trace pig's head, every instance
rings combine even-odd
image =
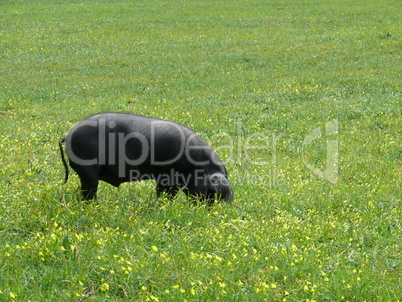
[[[205,199],[211,202],[216,199],[223,200],[230,205],[233,200],[234,194],[228,179],[226,175],[221,173],[214,173],[206,176],[205,189],[206,193],[205,194]]]

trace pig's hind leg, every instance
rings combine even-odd
[[[81,193],[84,200],[88,201],[96,198],[96,195],[99,181],[100,171],[100,167],[97,165],[92,165],[84,166],[71,164],[72,168],[76,171],[81,181]]]

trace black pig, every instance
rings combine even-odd
[[[164,194],[174,197],[180,189],[190,196],[202,199],[210,203],[217,199],[222,199],[229,203],[233,201],[233,192],[228,180],[227,172],[223,164],[208,144],[196,133],[184,126],[173,122],[133,114],[111,113],[105,113],[92,116],[80,122],[70,130],[66,137],[62,138],[59,143],[62,158],[66,171],[65,181],[68,181],[68,168],[64,155],[62,143],[66,142],[66,151],[70,165],[80,177],[82,194],[85,201],[96,197],[99,179],[116,187],[125,182],[155,179],[157,196]]]

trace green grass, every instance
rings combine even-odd
[[[401,130],[401,21],[399,1],[349,0],[326,3],[308,0],[292,1],[90,1],[46,1],[2,0],[0,9],[0,301],[76,301],[91,292],[88,301],[401,301],[402,297],[401,165],[402,161]],[[234,205],[191,206],[183,195],[173,202],[155,199],[152,182],[124,184],[118,189],[104,183],[100,186],[98,202],[87,205],[78,202],[78,177],[74,174],[66,185],[62,185],[64,174],[57,143],[74,123],[91,114],[104,111],[129,112],[173,120],[188,126],[209,139],[220,157],[225,160],[235,192]],[[338,182],[317,177],[307,165],[322,170],[326,169],[327,139],[338,143]],[[338,121],[338,134],[330,134],[324,125],[332,121]],[[323,136],[305,144],[316,128]]]

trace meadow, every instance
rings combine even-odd
[[[212,0],[81,1],[0,0],[0,301],[382,301],[402,301],[402,207],[401,202],[402,126],[401,71],[402,29],[400,0],[351,0],[317,1],[308,0],[234,1]],[[108,111],[136,113],[170,120],[186,125],[208,140],[225,164],[235,193],[234,204],[191,205],[183,194],[173,201],[155,198],[153,182],[128,183],[116,188],[102,182],[97,202],[86,204],[79,201],[79,178],[71,171],[69,183],[63,185],[64,171],[57,143],[75,123],[91,114]]]

